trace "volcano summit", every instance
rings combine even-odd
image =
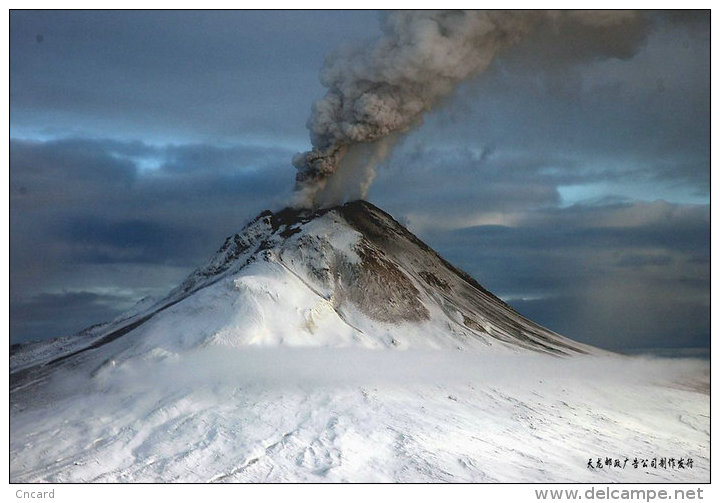
[[[462,271],[451,265],[386,213],[366,201],[357,201],[328,209],[300,210],[287,208],[276,213],[264,211],[247,224],[241,232],[228,238],[213,258],[162,300],[113,322],[88,329],[81,338],[90,343],[55,358],[58,362],[122,338],[111,347],[136,352],[138,347],[174,346],[181,339],[186,346],[213,344],[233,346],[344,346],[416,348],[473,347],[503,350],[531,350],[560,355],[599,351],[556,334],[524,318]]]
[[[567,339],[526,319],[463,272],[451,265],[386,213],[366,201],[357,201],[327,209],[264,211],[224,243],[215,256],[159,302],[143,301],[131,313],[72,337],[15,347],[11,356],[11,478],[13,482],[68,481],[614,481],[705,480],[709,472],[708,411],[703,364],[661,364],[617,356]],[[599,456],[632,457],[646,452],[651,417],[654,446],[696,460],[694,472],[645,472],[588,470],[587,459]]]

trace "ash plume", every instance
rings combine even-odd
[[[365,198],[374,177],[376,165],[383,160],[399,136],[422,123],[422,116],[449,95],[463,81],[484,71],[499,52],[516,44],[536,30],[546,31],[559,40],[564,38],[573,45],[567,55],[568,59],[587,59],[597,57],[630,57],[644,37],[644,21],[638,13],[624,11],[401,11],[387,14],[382,21],[382,37],[373,45],[353,48],[335,54],[327,59],[321,74],[321,82],[328,90],[325,96],[313,104],[311,116],[307,123],[313,149],[294,156],[293,163],[297,170],[294,206],[313,207],[339,203],[344,199]]]

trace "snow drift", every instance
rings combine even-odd
[[[77,481],[706,481],[709,477],[709,408],[706,364],[683,361],[651,361],[621,357],[567,339],[524,318],[466,274],[448,263],[383,211],[366,202],[358,201],[329,209],[264,211],[224,243],[215,256],[159,302],[142,304],[130,314],[70,338],[21,346],[11,356],[11,481]],[[695,467],[686,470],[588,469],[588,458],[692,457]]]

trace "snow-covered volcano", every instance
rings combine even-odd
[[[414,348],[445,348],[484,347],[495,350],[531,350],[560,355],[598,351],[554,333],[526,319],[481,286],[473,278],[451,265],[386,213],[366,201],[356,201],[337,207],[315,211],[287,209],[275,213],[263,211],[238,233],[228,238],[210,262],[198,269],[165,298],[148,306],[146,301],[117,321],[88,329],[65,354],[50,353],[48,357],[66,359],[79,352],[95,349],[121,338],[112,348],[116,360],[124,355],[162,348],[167,351],[199,345],[258,346],[346,346]],[[31,363],[23,360],[23,350],[15,354],[15,368]]]
[[[142,301],[133,312],[72,337],[16,347],[11,356],[11,476],[14,481],[291,480],[482,480],[542,481],[603,480],[701,480],[708,473],[701,463],[707,456],[703,367],[634,365],[640,376],[635,384],[613,380],[628,373],[627,360],[563,337],[526,319],[463,272],[451,265],[386,213],[363,200],[328,209],[265,211],[228,239],[213,258],[160,301]],[[621,433],[603,436],[617,456],[630,454],[648,434],[647,417],[657,412],[647,399],[666,404],[669,396],[684,413],[664,416],[658,427],[669,428],[674,457],[693,455],[700,462],[694,472],[644,474],[587,469],[587,458],[609,455],[586,438],[608,419],[616,422]],[[646,400],[644,407],[625,424],[613,403],[638,406],[633,394]],[[498,448],[520,464],[492,468],[482,463],[497,457]],[[594,369],[601,384],[592,383],[583,372]],[[555,460],[554,468],[544,467],[543,452]],[[566,459],[556,459],[559,443],[566,451]]]

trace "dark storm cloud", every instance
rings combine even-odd
[[[612,165],[596,167],[596,161],[591,155],[584,159],[568,158],[562,152],[533,155],[528,151],[497,147],[493,144],[481,145],[474,149],[445,147],[441,149],[416,145],[401,147],[380,171],[372,192],[372,199],[393,212],[407,217],[406,222],[418,230],[424,228],[466,227],[486,223],[503,223],[487,221],[488,214],[502,214],[509,218],[527,211],[540,209],[547,212],[560,223],[567,219],[567,212],[554,209],[563,201],[558,189],[568,186],[591,186],[598,183],[625,186],[637,185],[646,188],[640,196],[653,198],[654,186],[648,182],[648,178],[661,179],[663,184],[680,188],[702,186],[699,180],[688,180],[687,174],[680,169],[662,171],[643,164],[636,166],[622,163],[625,169]],[[598,218],[607,213],[609,204],[614,201],[627,202],[627,197],[606,196],[595,200],[604,210],[588,206],[589,200],[582,207],[589,217]],[[646,211],[663,212],[663,205],[643,206]],[[633,218],[639,218],[643,210],[628,210]],[[668,217],[674,216],[667,209]]]
[[[24,141],[12,141],[10,150],[11,162],[19,167],[22,172],[22,182],[41,182],[47,178],[46,173],[55,172],[57,177],[69,178],[76,182],[101,183],[132,182],[136,173],[135,166],[130,162],[112,157],[112,153],[118,149],[119,143],[113,141],[102,143],[84,140],[72,140],[50,143]],[[121,151],[133,147],[137,154],[142,154],[143,148],[142,144],[122,145]],[[15,180],[10,189],[19,189],[21,185]]]
[[[200,170],[214,172],[219,174],[223,171],[236,170],[241,170],[246,174],[251,171],[271,167],[279,162],[278,148],[255,146],[233,146],[227,147],[204,144],[188,144],[184,145],[170,145],[161,150],[165,158],[162,164],[162,169],[175,174],[188,171],[197,174]],[[281,160],[287,162],[286,158]]]
[[[68,245],[70,253],[75,261],[82,263],[108,263],[127,262],[162,263],[177,256],[179,250],[184,254],[194,248],[193,237],[194,233],[184,228],[138,220],[129,220],[111,221],[90,217],[79,217],[71,220],[52,237],[62,240]]]
[[[502,158],[493,145],[483,145],[475,151],[465,148],[431,148],[416,145],[406,148],[401,148],[379,172],[371,193],[373,199],[393,213],[415,216],[405,223],[418,226],[435,218],[438,225],[447,227],[451,220],[483,212],[521,211],[531,207],[554,205],[559,202],[558,181],[555,176],[542,174],[542,170],[548,165],[555,166],[567,163],[564,159],[555,160],[538,158]],[[519,178],[523,180],[522,184],[516,183]]]
[[[228,222],[242,223],[254,210],[277,204],[292,186],[286,176],[287,150],[250,147],[214,147],[206,145],[171,146],[162,148],[133,143],[123,144],[115,141],[63,140],[48,142],[12,141],[11,146],[11,188],[13,239],[22,239],[25,232],[34,229],[47,238],[67,240],[67,245],[124,245],[152,250],[153,262],[161,255],[167,260],[197,260],[197,243],[229,231]],[[148,156],[157,164],[156,168],[143,170],[139,167]]]
[[[587,207],[581,206],[531,213],[517,227],[487,226],[462,229],[456,231],[430,233],[425,237],[442,254],[475,276],[487,288],[504,297],[523,314],[559,332],[586,342],[617,349],[647,346],[670,347],[706,345],[709,339],[709,299],[710,235],[709,208],[705,206],[685,206],[659,202]]]
[[[13,336],[12,342],[18,342],[70,335],[95,323],[100,323],[111,320],[120,314],[122,309],[127,307],[139,299],[132,300],[120,295],[99,294],[91,292],[65,292],[61,293],[44,293],[11,303],[10,308],[10,331]]]
[[[516,300],[510,303],[524,315],[543,324],[552,326],[557,332],[597,345],[622,352],[626,350],[648,348],[685,348],[708,347],[710,343],[710,317],[708,305],[676,298],[661,300],[641,296],[634,298],[614,297],[608,292],[608,299],[602,303],[574,295],[525,300]]]
[[[563,209],[537,210],[523,216],[516,227],[473,227],[461,229],[453,233],[459,243],[475,243],[481,246],[490,240],[503,246],[523,250],[550,249],[554,243],[561,243],[565,247],[579,250],[599,248],[619,249],[636,247],[677,250],[689,253],[696,251],[704,253],[708,251],[709,223],[709,208],[705,206],[687,206],[657,202],[653,203],[630,203],[592,206],[578,205]],[[516,229],[523,229],[521,234]]]
[[[10,18],[10,92],[14,127],[44,128],[55,133],[100,131],[99,135],[121,132],[125,138],[142,126],[146,130],[143,136],[206,138],[236,138],[242,133],[275,135],[292,133],[305,138],[304,125],[312,98],[321,91],[316,72],[330,49],[359,38],[372,37],[377,30],[376,13],[252,11],[12,11]]]

